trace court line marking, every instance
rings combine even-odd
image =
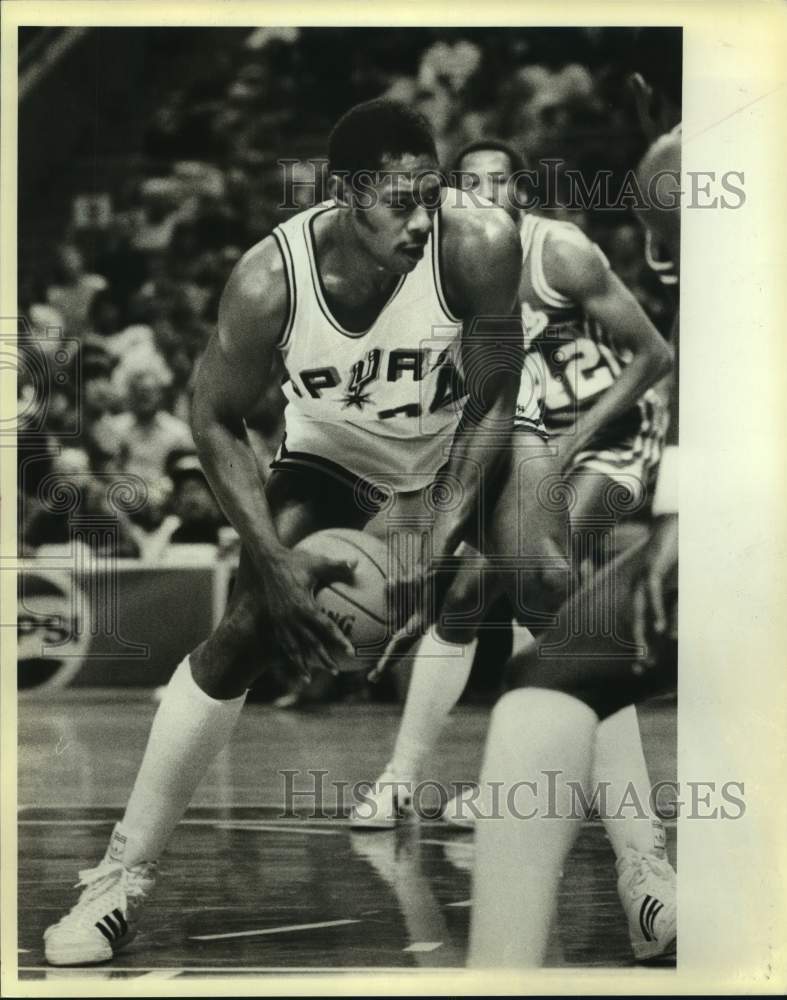
[[[190,817],[182,819],[179,825],[205,825],[221,823],[237,823],[254,822],[269,823],[296,828],[296,824],[307,824],[345,828],[349,826],[349,817],[306,817],[302,819],[291,815],[284,815],[280,817],[270,817],[257,820],[240,816],[236,819],[229,817],[200,818]],[[124,810],[125,804],[86,804],[78,807],[57,805],[44,807],[27,805],[17,807],[18,814],[35,810],[52,812],[59,811],[72,811],[76,808],[84,812],[110,809],[119,814]],[[18,824],[43,825],[48,824],[59,825],[81,823],[85,825],[106,825],[116,823],[118,818],[94,819],[71,819],[67,820],[45,819],[26,819],[18,818]],[[473,831],[453,826],[443,819],[423,819],[414,824],[421,828],[440,829],[452,835],[461,834],[469,838]],[[244,803],[199,805],[197,809],[214,809],[218,812],[223,812],[229,809],[263,809],[267,810],[276,809],[286,813],[286,806],[268,805],[261,806]],[[669,828],[676,827],[677,817],[661,817],[662,823]],[[595,826],[601,823],[600,817],[582,820],[583,826]]]
[[[284,831],[309,835],[332,836],[343,836],[343,830],[324,830],[286,824],[277,824],[257,822],[258,821],[215,821],[217,829],[230,830],[245,830],[277,833]]]
[[[116,819],[18,819],[18,826],[87,826],[94,827],[115,825]],[[219,828],[229,825],[240,828],[251,829],[256,829],[261,827],[250,825],[246,826],[243,821],[237,821],[218,819],[185,819],[180,821],[179,826],[205,826]],[[337,835],[339,832],[312,829],[307,831],[303,826],[284,822],[274,824],[268,823],[269,827],[277,831],[281,830],[318,833],[325,835]],[[349,823],[345,823],[341,825],[349,828]],[[252,824],[257,821],[244,821]]]
[[[172,968],[144,972],[135,978],[138,980],[159,979],[173,979],[179,976],[184,970],[183,968],[171,969]]]
[[[426,953],[434,951],[441,947],[442,947],[443,941],[433,942],[420,941],[422,942],[415,942],[403,949],[403,952],[409,952]]]
[[[179,972],[186,975],[205,973],[223,974],[229,977],[235,977],[239,975],[259,973],[311,973],[317,975],[329,973],[369,974],[390,975],[391,973],[420,975],[431,970],[406,966],[340,966],[336,967],[320,966],[185,966]],[[79,969],[79,974],[87,976],[92,972],[95,978],[101,978],[96,974],[109,971],[113,973],[155,973],[161,970],[146,966],[132,967],[122,967],[113,964],[105,969],[89,967]],[[45,965],[18,966],[19,972],[46,972],[56,978],[57,967]],[[64,969],[65,973],[72,972],[72,969]]]
[[[342,919],[338,920],[318,922],[314,923],[282,926],[271,928],[233,932],[206,935],[190,936],[190,940],[206,941],[268,935],[338,926],[361,923],[360,919]]]
[[[448,907],[470,907],[472,904],[472,899],[469,899],[461,901],[444,904]]]

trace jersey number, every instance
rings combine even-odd
[[[546,392],[546,410],[559,410],[579,403],[583,403],[609,388],[615,382],[615,376],[596,342],[589,338],[579,338],[552,352],[557,371],[549,374]]]

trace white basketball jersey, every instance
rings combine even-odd
[[[338,209],[329,201],[300,213],[273,229],[285,263],[289,290],[289,317],[279,345],[289,377],[283,388],[286,397],[284,449],[291,458],[302,454],[327,460],[365,478],[409,476],[416,472],[432,475],[446,462],[466,396],[462,387],[460,350],[462,323],[450,314],[444,300],[439,271],[439,212],[423,257],[411,272],[402,276],[371,327],[361,332],[347,331],[329,311],[316,262],[313,223],[321,215]]]
[[[631,359],[631,351],[619,347],[599,322],[584,312],[580,305],[551,286],[544,271],[543,256],[545,242],[550,235],[583,247],[589,245],[586,237],[571,223],[525,215],[521,229],[523,268],[520,292],[526,347],[526,361],[520,388],[517,422],[524,421],[527,407],[537,406],[547,431],[564,432],[613,385]],[[595,466],[615,478],[615,465],[627,473],[637,461],[648,469],[659,460],[666,424],[665,408],[659,394],[652,388],[646,391],[632,408],[604,427],[577,459],[590,467],[589,455],[602,458],[606,465]],[[590,243],[607,268],[609,263],[598,245]]]

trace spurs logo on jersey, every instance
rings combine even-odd
[[[434,472],[444,463],[466,399],[461,376],[460,350],[462,323],[448,311],[442,289],[439,266],[439,213],[423,258],[411,272],[401,277],[370,329],[358,333],[345,329],[333,315],[327,303],[315,257],[314,222],[320,215],[337,209],[330,201],[294,216],[274,230],[285,263],[290,303],[288,320],[280,345],[288,377],[283,389],[288,402],[285,413],[285,453],[317,455],[366,478],[385,473]]]
[[[381,350],[377,348],[369,351],[367,357],[355,363],[351,369],[351,377],[347,386],[346,394],[343,399],[344,408],[355,407],[361,411],[366,404],[372,403],[372,393],[364,391],[367,385],[377,379],[379,373]]]

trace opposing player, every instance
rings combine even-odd
[[[516,152],[504,143],[480,140],[465,149],[456,160],[461,185],[504,207],[518,224],[523,250],[523,264],[519,290],[527,352],[516,425],[523,428],[531,422],[533,396],[539,399],[551,443],[558,446],[560,462],[572,493],[573,551],[599,569],[610,556],[609,544],[620,517],[644,506],[659,460],[666,423],[661,397],[651,388],[671,367],[670,349],[628,290],[611,270],[602,252],[576,226],[540,217],[518,209],[512,177],[525,166]],[[406,813],[407,795],[468,679],[476,643],[456,649],[427,636],[418,652],[394,753],[369,800],[356,807],[352,819],[355,827],[389,828]],[[634,788],[639,803],[648,804],[650,785],[634,706],[615,715],[599,728],[594,749],[594,781],[606,783],[605,828],[615,850],[621,877],[651,864],[661,875],[661,885],[655,887],[653,874],[646,882],[652,895],[671,896],[672,871],[666,861],[663,826],[650,809],[629,809],[621,814],[620,804]],[[475,814],[478,788],[471,788],[446,808],[446,818],[469,826]],[[630,919],[633,949],[638,956],[651,956],[670,945],[670,940],[645,938],[637,920]],[[524,629],[515,627],[516,641],[526,644],[531,638]],[[628,912],[633,911],[628,895],[623,893]]]
[[[509,812],[501,822],[481,822],[478,826],[469,965],[516,968],[543,964],[561,869],[577,831],[577,823],[568,818],[568,782],[587,783],[598,724],[617,709],[674,686],[677,674],[677,579],[676,448],[668,447],[655,491],[654,512],[657,516],[650,539],[612,562],[562,610],[560,618],[578,617],[581,607],[612,586],[614,619],[634,646],[631,655],[602,666],[588,661],[589,650],[581,635],[563,649],[560,660],[545,661],[539,655],[520,656],[511,674],[512,689],[498,701],[490,725],[481,782],[499,781],[505,789],[517,781],[523,767],[533,772],[560,766],[559,793],[548,803],[542,791],[536,804],[537,823],[522,823]],[[663,248],[661,272],[676,277],[680,255],[680,126],[674,126],[680,105],[679,80],[672,63],[660,66],[664,91],[657,96],[639,75],[632,80],[643,129],[652,143],[637,170],[641,190],[650,192],[653,178],[666,178],[671,190],[662,203],[651,202],[641,217],[652,244]],[[676,934],[677,912],[646,891],[648,872],[623,871],[618,885],[636,906],[634,912],[644,939]],[[677,443],[677,369],[670,398],[670,440]],[[677,357],[677,315],[672,338]],[[517,865],[521,876],[518,882],[510,878]],[[552,717],[549,728],[542,723],[546,712]]]
[[[327,580],[352,578],[352,567],[291,548],[309,533],[330,527],[363,528],[385,499],[427,512],[434,555],[451,553],[470,529],[491,482],[498,483],[509,453],[522,356],[521,328],[516,314],[521,251],[515,228],[502,210],[442,204],[434,141],[425,119],[396,102],[374,101],[354,107],[337,123],[329,142],[331,200],[294,216],[243,256],[229,280],[220,305],[218,328],[200,365],[193,410],[193,434],[210,484],[244,544],[237,579],[224,617],[214,633],[178,666],[161,701],[129,803],[99,866],[81,873],[82,894],[71,912],[45,932],[46,959],[54,965],[105,962],[133,936],[138,910],[153,888],[158,860],[211,761],[230,737],[250,685],[275,655],[306,672],[316,666],[331,667],[345,640],[319,613],[312,592]],[[243,422],[263,393],[285,379],[285,440],[264,486]],[[560,562],[561,518],[538,507],[534,487],[554,466],[546,445],[536,434],[524,474],[533,480],[533,547],[548,536],[557,554],[545,571],[532,571],[531,587],[558,595],[566,574]],[[491,539],[503,551],[513,551],[517,521],[500,507]],[[451,485],[454,501],[443,511],[432,485]],[[411,569],[411,583],[430,568],[429,556]]]

